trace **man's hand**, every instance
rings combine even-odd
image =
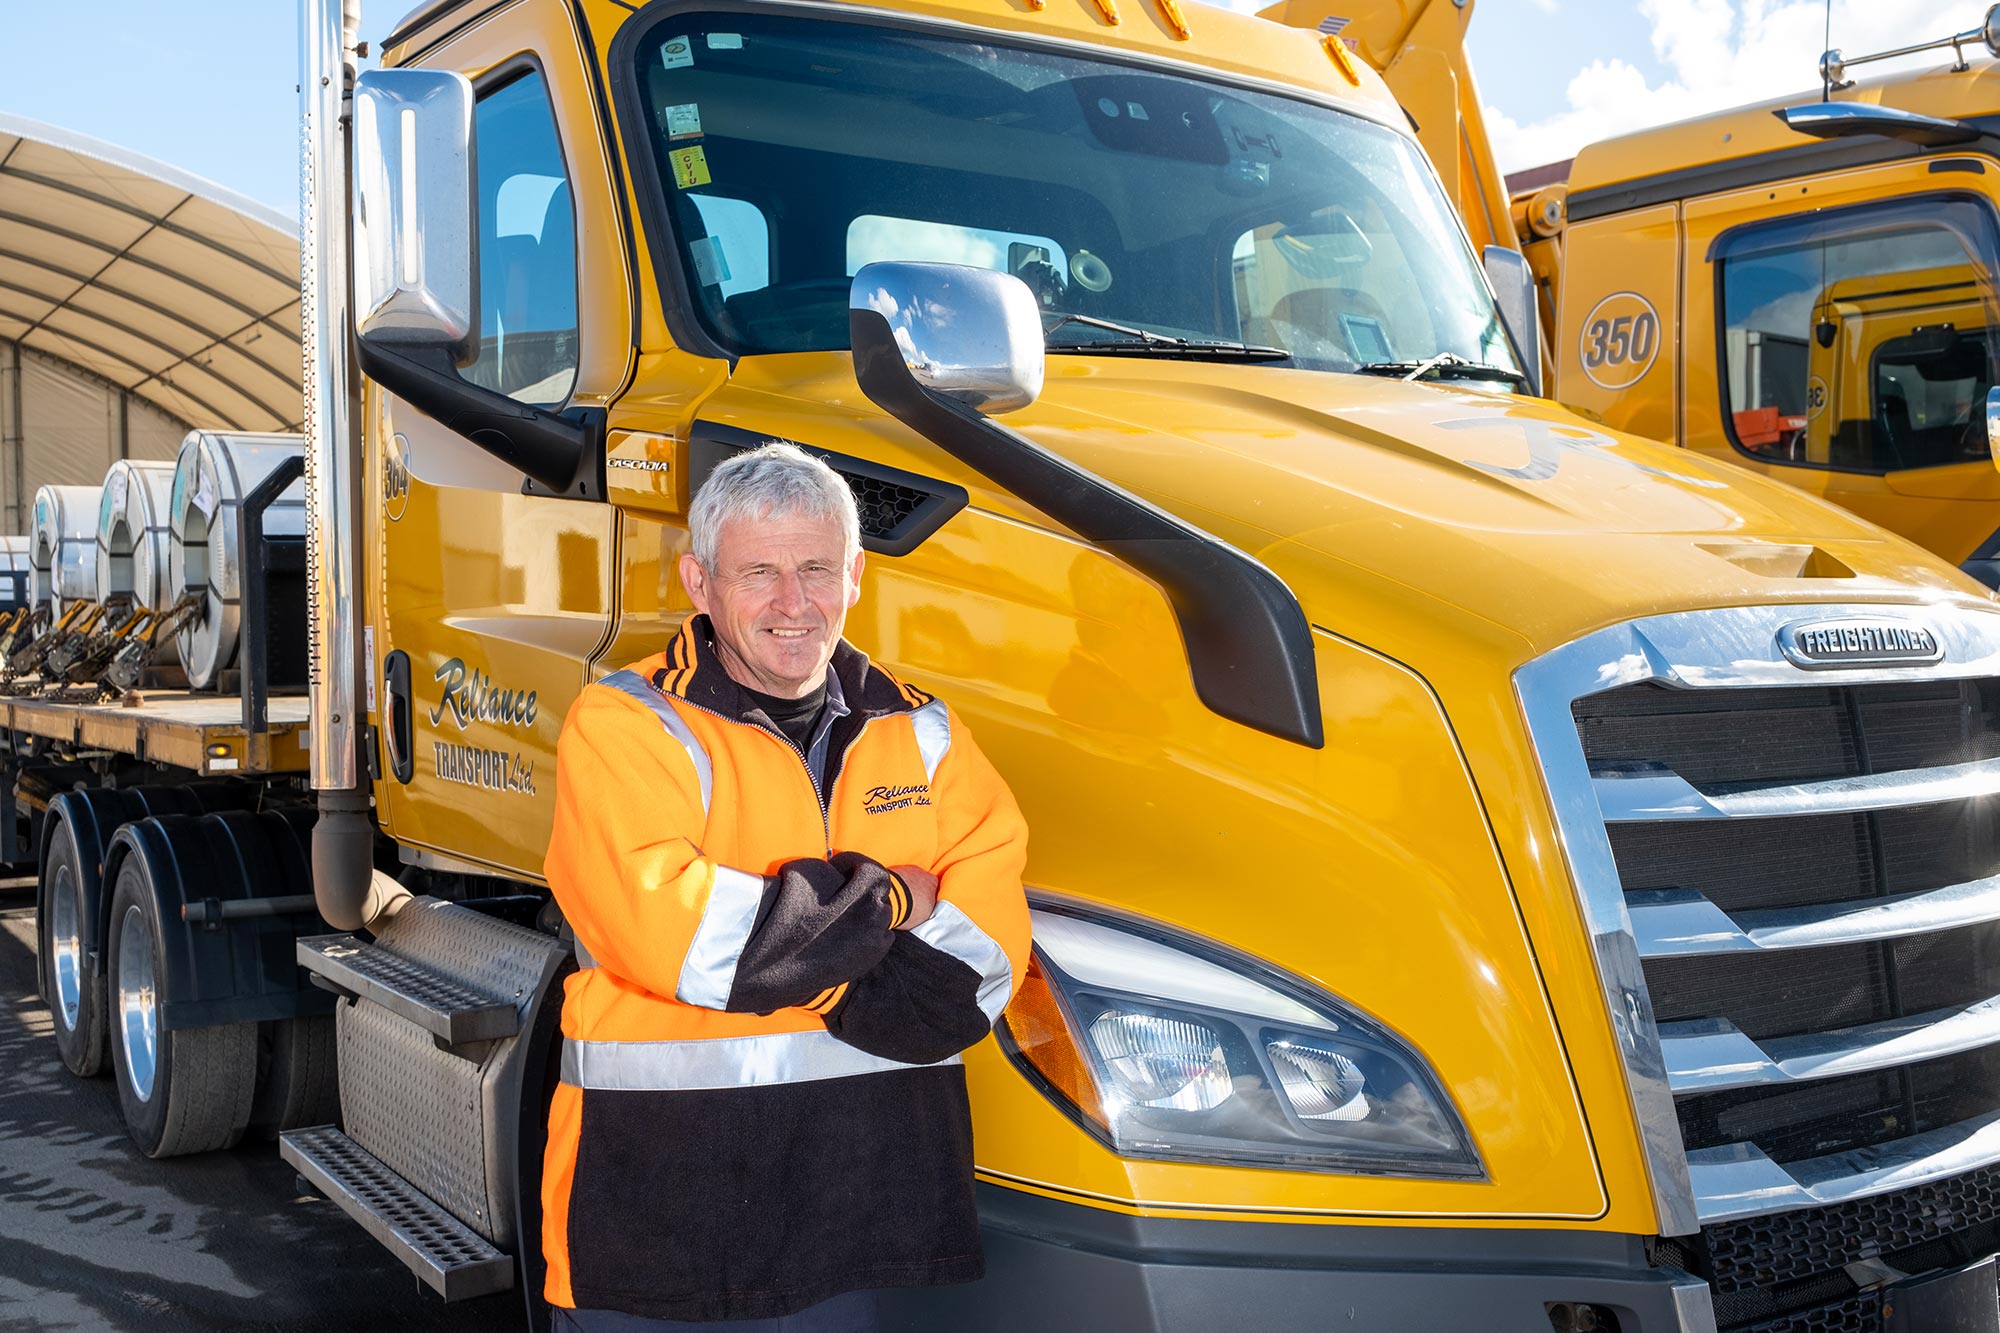
[[[890,868],[909,889],[912,901],[909,915],[896,929],[908,930],[920,925],[929,919],[935,907],[939,890],[939,879],[924,868],[911,865],[898,865]]]

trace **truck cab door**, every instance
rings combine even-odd
[[[1999,212],[1986,192],[1962,187],[1990,179],[1984,171],[1939,175],[1936,162],[1887,166],[1692,201],[1686,205],[1687,319],[1686,443],[1822,496],[1959,564],[2000,527],[2000,479],[1988,456],[1982,401],[2000,371]]]
[[[613,615],[617,522],[612,506],[527,492],[522,474],[400,399],[371,384],[365,418],[378,555],[370,570],[369,705],[379,736],[378,814],[409,860],[539,878],[552,815],[556,740],[566,708],[587,681],[587,664],[606,638]],[[630,284],[593,96],[566,5],[529,0],[509,8],[505,23],[477,24],[425,56],[425,65],[464,71],[473,79],[479,337],[475,359],[459,373],[479,385],[549,410],[602,410],[625,380],[630,352]]]

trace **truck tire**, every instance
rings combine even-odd
[[[86,872],[71,823],[64,819],[53,831],[42,872],[38,918],[38,940],[57,1050],[66,1069],[83,1078],[103,1073],[106,1062],[106,1006],[102,976],[91,960],[96,951],[87,927],[91,917],[84,899]]]
[[[106,975],[112,1063],[129,1135],[149,1157],[160,1158],[233,1147],[250,1121],[256,1084],[257,1024],[247,1023],[167,1030],[160,1021],[165,995],[164,944],[155,893],[148,881],[143,859],[134,855],[121,862],[109,916]]]
[[[259,1080],[250,1123],[256,1136],[269,1139],[287,1130],[340,1123],[335,1024],[332,1015],[314,1015],[259,1024]]]

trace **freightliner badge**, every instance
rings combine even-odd
[[[1778,631],[1777,641],[1785,656],[1798,667],[1809,670],[1929,664],[1943,660],[1943,648],[1933,629],[1915,620],[1853,618],[1789,624]]]

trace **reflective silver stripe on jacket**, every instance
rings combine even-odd
[[[788,1084],[924,1067],[943,1067],[962,1063],[957,1054],[933,1066],[910,1065],[869,1054],[839,1041],[823,1029],[799,1032],[701,1040],[634,1042],[564,1040],[561,1068],[561,1082],[582,1089],[641,1091],[680,1091]]]
[[[711,761],[705,749],[667,699],[637,672],[627,669],[608,674],[599,683],[617,690],[641,702],[658,716],[665,730],[684,747],[693,765],[698,781],[704,819],[709,813],[713,782]]]
[[[753,928],[765,889],[764,878],[728,867],[718,865],[701,921],[689,947],[676,987],[676,997],[682,1002],[716,1010],[726,1009],[742,951]]]
[[[970,965],[980,976],[978,1004],[991,1022],[996,1021],[1011,997],[1012,979],[1010,962],[1003,949],[960,908],[948,901],[939,901],[929,919],[909,931],[912,935]]]
[[[911,723],[927,774],[927,780],[934,781],[937,770],[951,744],[949,715],[945,704],[940,700],[933,700],[912,711],[910,715]]]

